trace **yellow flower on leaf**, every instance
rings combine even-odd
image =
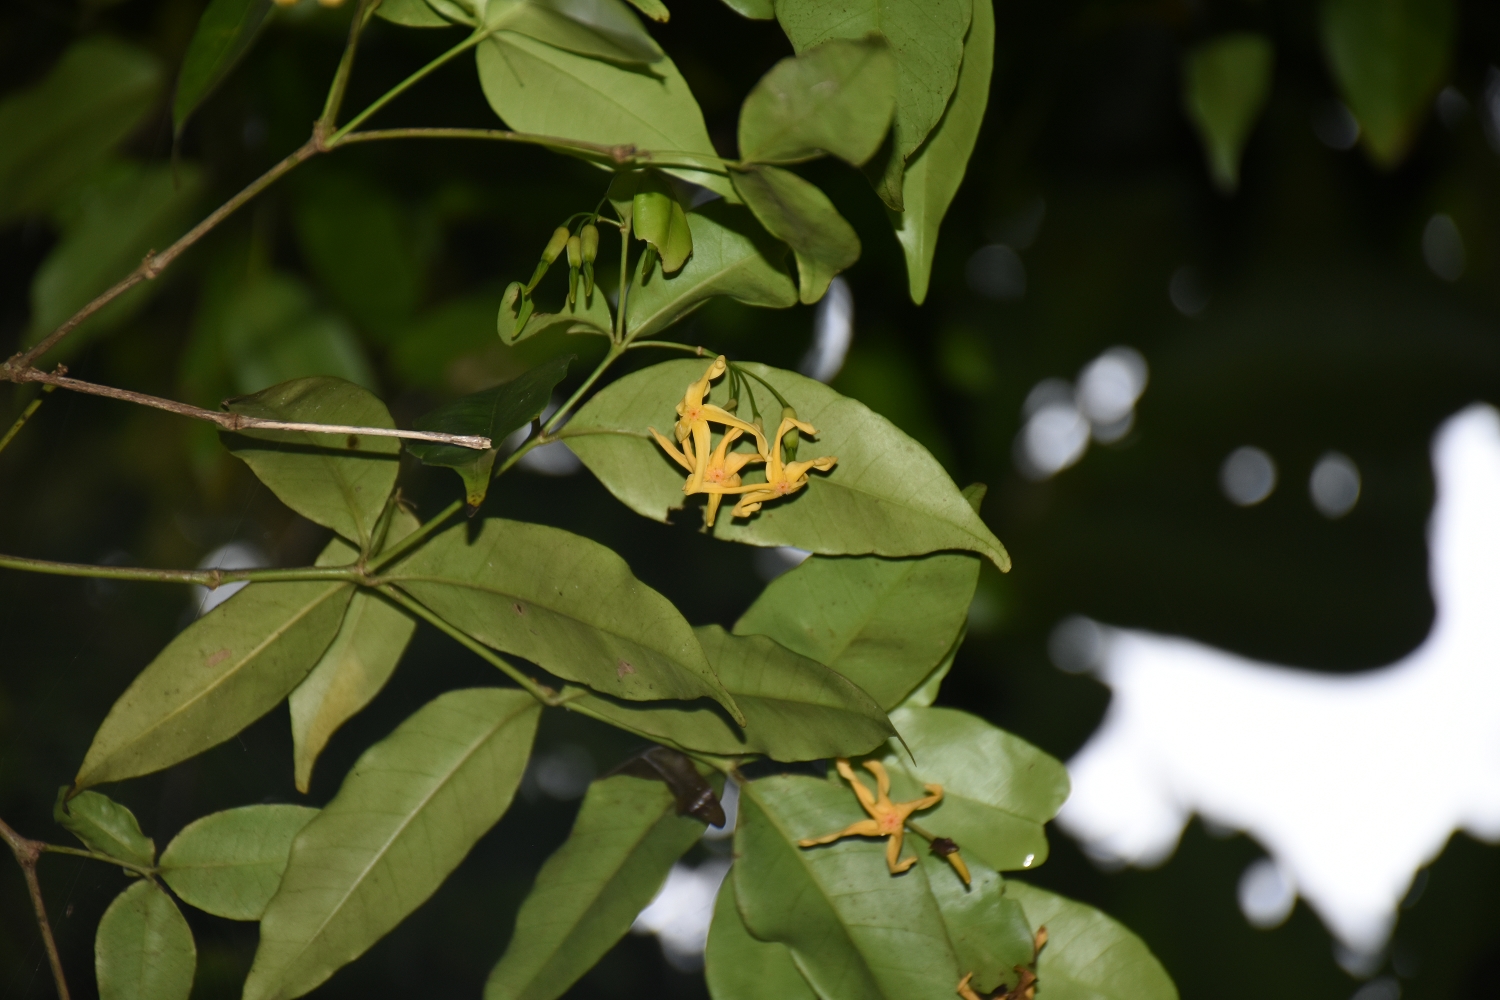
[[[766,448],[764,436],[760,429],[736,417],[727,410],[705,401],[712,381],[724,374],[727,368],[727,359],[720,354],[700,378],[689,384],[681,402],[676,407],[678,418],[675,425],[676,440],[683,444],[688,460],[689,479],[685,493],[700,493],[709,464],[712,445],[710,421],[751,434],[757,439],[757,451],[764,455]],[[660,444],[666,438],[653,428],[648,428]],[[693,442],[690,447],[685,444],[690,436]]]
[[[745,433],[738,427],[730,427],[721,438],[719,444],[712,453],[702,478],[706,486],[719,486],[736,487],[740,485],[739,471],[748,463],[765,461],[764,456],[756,453],[729,452],[729,447]],[[695,472],[694,454],[680,451],[668,438],[651,428],[651,433],[664,451],[691,474]],[[704,523],[709,527],[713,526],[723,493],[709,491]]]
[[[685,488],[685,493],[708,492],[742,494],[732,512],[733,517],[748,517],[761,508],[763,503],[789,496],[809,484],[809,470],[829,471],[838,462],[835,456],[826,456],[807,461],[784,462],[782,458],[782,438],[794,428],[806,435],[817,435],[817,430],[811,424],[786,416],[778,428],[766,457],[766,482],[728,487],[718,487],[701,483],[695,488]],[[693,486],[691,478],[687,487]]]
[[[900,861],[905,825],[910,814],[937,805],[943,798],[942,786],[934,784],[925,785],[928,796],[905,803],[895,803],[889,798],[890,780],[884,765],[875,760],[866,761],[863,766],[876,777],[878,794],[874,796],[858,778],[847,759],[839,758],[837,762],[838,773],[850,783],[860,803],[870,818],[856,822],[843,830],[826,836],[799,840],[797,846],[805,848],[829,843],[852,836],[887,837],[886,861],[891,875],[903,873],[917,863],[916,856]]]

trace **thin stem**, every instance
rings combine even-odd
[[[633,224],[633,218],[630,224],[622,223],[620,227],[621,237],[621,253],[617,308],[613,340],[617,343],[623,343],[628,301],[629,279],[628,263],[630,238],[630,229]]]
[[[709,353],[702,345],[696,346],[664,341],[646,340],[642,341],[633,341],[627,345],[627,349],[646,348],[658,348],[676,350],[694,354],[699,357],[705,356]]]
[[[626,348],[615,342],[596,368],[571,396],[542,427],[542,435],[547,434],[563,420],[582,397],[593,385],[614,360],[621,356]],[[623,305],[624,296],[623,291],[621,297]]]
[[[492,473],[492,479],[497,478],[505,473],[533,449],[557,440],[558,438],[541,433],[537,433],[526,441],[506,458]]]
[[[272,420],[231,412],[214,411],[141,393],[96,384],[30,368],[0,368],[0,378],[21,384],[34,382],[46,384],[84,393],[133,403],[216,424],[226,431],[259,430],[275,430],[327,434],[398,438],[455,445],[481,451],[489,449],[492,445],[488,437],[375,427]]]
[[[361,124],[407,90],[439,68],[466,51],[475,47],[492,33],[494,28],[478,30],[416,71],[372,103],[329,137],[326,143],[330,146],[338,145]]]
[[[359,131],[345,134],[339,139],[339,145],[398,139],[477,139],[539,146],[565,152],[594,156],[613,165],[628,166],[643,160],[651,160],[651,154],[628,144],[609,146],[556,137],[496,129],[460,128],[427,128],[418,127]]]
[[[370,565],[369,572],[374,573],[399,559],[424,541],[465,505],[463,500],[453,502],[390,549],[380,552]]]
[[[556,691],[531,679],[503,658],[458,629],[394,586],[387,584],[378,588],[381,593],[439,629],[503,672],[539,701],[548,706],[558,706],[561,702]]]
[[[45,395],[55,391],[55,386],[44,386],[43,394],[31,402],[17,419],[3,438],[0,438],[0,453],[6,448],[40,407],[45,398]]]
[[[742,366],[736,366],[741,373],[749,376],[759,382],[768,389],[777,400],[781,404],[783,408],[788,408],[789,404],[773,386],[765,380]]]
[[[273,569],[214,569],[192,570],[107,566],[49,561],[0,554],[0,568],[60,576],[201,585],[213,589],[225,584],[240,582],[270,582],[340,580],[359,581],[362,575],[356,566]]]
[[[323,111],[315,126],[317,134],[326,135],[335,127],[338,114],[351,76],[359,38],[380,0],[361,0],[354,14],[347,43],[329,90]]]
[[[142,866],[95,851],[41,842],[34,842],[41,853],[63,854],[87,858],[127,869],[145,878],[154,878],[157,872],[155,868]]]
[[[36,863],[45,846],[21,836],[0,819],[0,836],[10,848],[23,873],[31,898],[38,926],[47,952],[57,991],[60,1000],[70,1000],[70,995],[56,943],[50,925],[36,870]]]

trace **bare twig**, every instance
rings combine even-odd
[[[210,410],[163,398],[74,379],[58,373],[46,373],[33,367],[0,367],[0,379],[20,383],[41,383],[84,393],[133,403],[216,424],[227,431],[272,430],[327,434],[396,438],[452,445],[482,451],[492,448],[491,438],[475,435],[458,435],[441,432],[397,429],[363,426],[284,421],[255,417],[243,414]]]
[[[36,871],[37,860],[45,848],[43,844],[23,837],[0,819],[0,836],[10,848],[23,873],[32,901],[38,925],[48,956],[60,1000],[70,1000],[70,993],[67,985],[55,939],[52,932]]]

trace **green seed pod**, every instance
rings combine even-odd
[[[581,239],[577,234],[567,238],[566,245],[568,261],[570,268],[577,270],[581,265],[583,261],[583,253]]]
[[[800,441],[800,433],[797,428],[793,426],[782,438],[782,442],[786,462],[795,461]],[[784,406],[782,413],[782,419],[797,419],[797,414],[792,406]]]
[[[582,259],[585,264],[591,264],[596,260],[599,246],[599,233],[597,228],[592,222],[582,227],[579,235],[581,244]]]

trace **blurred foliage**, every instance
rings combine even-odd
[[[1184,634],[1260,658],[1341,672],[1380,665],[1413,648],[1431,624],[1423,531],[1432,496],[1427,441],[1440,420],[1475,398],[1500,403],[1500,9],[1487,3],[1079,0],[1050,4],[1000,0],[994,84],[977,154],[945,224],[925,307],[909,303],[901,248],[865,182],[825,163],[807,170],[859,232],[865,255],[848,274],[856,308],[855,346],[835,384],[919,437],[959,480],[990,483],[986,518],[1016,559],[1008,578],[985,568],[966,646],[942,694],[1066,760],[1099,721],[1105,689],[1047,664],[1046,635],[1064,614]],[[67,362],[87,378],[209,405],[315,367],[380,388],[403,426],[441,403],[597,342],[556,332],[503,348],[493,328],[505,281],[530,273],[538,244],[585,190],[604,194],[605,174],[538,150],[482,144],[395,143],[347,150],[304,167],[220,228],[164,278],[97,319]],[[170,87],[204,5],[194,0],[79,0],[0,7],[0,88],[6,96],[103,72],[132,81],[109,116],[67,124],[79,164],[114,157],[71,178],[28,172],[29,147],[0,150],[0,350],[9,353],[95,291],[51,277],[64,258],[106,283],[301,142],[339,55],[349,15],[304,2],[270,18],[257,45],[187,120],[174,175]],[[326,535],[282,507],[199,426],[58,392],[0,460],[0,551],[81,561],[188,567],[231,540],[257,545],[274,564],[311,561]],[[0,813],[23,831],[50,830],[52,801],[117,692],[191,618],[187,599],[171,587],[0,575],[7,648],[0,669]],[[1260,850],[1244,838],[1217,839],[1195,825],[1161,871],[1102,874],[1062,835],[1033,883],[1098,905],[1142,934],[1188,998],[1344,998],[1358,985],[1335,964],[1327,933],[1304,905],[1278,930],[1253,931],[1235,909],[1235,881]],[[429,905],[322,989],[326,996],[477,995],[533,872],[569,829],[576,806],[527,789]],[[307,799],[296,795],[286,719],[277,711],[227,744],[121,792],[158,844],[207,811],[254,802],[325,802],[360,750],[441,690],[487,682],[492,670],[424,626],[388,688],[329,742]],[[695,623],[732,625],[757,594],[756,552],[634,516],[584,473],[575,480],[496,484],[486,511],[561,526],[611,546]],[[1397,926],[1390,959],[1407,998],[1491,997],[1500,992],[1500,853],[1459,837],[1435,864]],[[1116,343],[1140,349],[1152,368],[1133,431],[1045,483],[1022,479],[1011,460],[1024,397],[1041,378],[1066,377]],[[790,46],[775,23],[742,20],[721,4],[679,2],[652,34],[676,59],[721,152],[733,151],[738,100]],[[1219,35],[1247,30],[1270,39],[1276,60],[1263,112],[1244,141],[1236,195],[1220,194],[1183,101],[1183,59]],[[793,368],[812,335],[812,310],[768,314],[720,300],[694,314],[680,337]],[[125,877],[71,858],[42,862],[61,947],[81,996],[90,987],[93,928]],[[650,939],[626,938],[570,995],[705,997],[701,977],[668,969]],[[51,993],[18,871],[0,865],[0,993],[37,998]],[[378,124],[494,125],[472,69],[458,62],[381,113]],[[447,37],[376,22],[367,34],[349,100],[368,101],[444,49]],[[256,945],[252,926],[189,913],[200,954],[194,997],[234,996]],[[1268,449],[1281,467],[1281,486],[1263,505],[1237,509],[1216,488],[1219,461],[1246,442]],[[1319,516],[1302,487],[1318,455],[1333,447],[1355,458],[1365,478],[1359,506],[1337,522]],[[604,771],[631,749],[619,734],[582,718],[547,718],[537,747],[583,746]],[[997,299],[975,292],[966,264],[978,248],[1003,242],[1020,256],[1025,294]],[[1450,215],[1462,237],[1463,275],[1443,281],[1423,261],[1422,230],[1434,212]],[[405,467],[410,499],[429,514],[453,496],[450,473]],[[123,205],[132,224],[93,235],[98,204]],[[3,130],[62,142],[21,108]],[[1328,122],[1350,118],[1363,128],[1345,143]],[[6,389],[4,424],[31,398]],[[78,193],[54,213],[37,210],[64,189]]]

